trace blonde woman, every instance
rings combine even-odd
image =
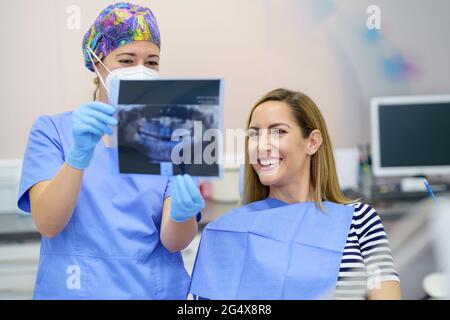
[[[395,269],[386,234],[377,212],[369,205],[347,199],[340,190],[328,131],[322,114],[313,101],[304,94],[283,89],[278,89],[268,93],[255,104],[249,116],[244,181],[244,206],[233,210],[207,225],[203,233],[193,273],[190,292],[200,299],[364,299],[401,299],[399,278]]]

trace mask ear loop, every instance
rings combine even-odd
[[[96,72],[101,82],[108,94],[109,94],[109,91],[102,77],[101,77],[99,72],[93,60],[92,55],[96,58],[99,63],[111,74],[111,72],[103,63],[98,57],[93,50],[89,47],[87,47],[89,55],[89,57]],[[113,145],[112,146],[109,137],[105,145],[108,147],[112,147]],[[114,133],[115,135],[118,133]],[[112,129],[115,130],[117,129]]]
[[[112,72],[103,64],[103,63],[94,52],[90,47],[87,47],[89,55],[89,57],[96,72],[102,84],[107,92],[108,94],[109,92],[109,91],[95,64],[93,60],[92,55],[96,58],[99,63],[110,73]]]

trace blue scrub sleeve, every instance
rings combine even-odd
[[[33,125],[30,132],[22,166],[22,172],[19,190],[18,201],[17,205],[22,210],[26,212],[31,212],[29,195],[28,190],[37,183],[46,180],[51,180],[56,174],[64,163],[64,155],[58,131],[54,123],[49,116],[40,116]]]
[[[172,192],[172,188],[175,182],[175,177],[169,177],[164,195],[164,199],[171,196]],[[199,187],[200,185],[200,179],[194,177],[193,179],[197,186]],[[199,212],[196,217],[197,222],[199,222],[201,219],[201,212]]]
[[[172,192],[172,188],[175,182],[175,177],[169,177],[167,182],[165,191],[164,195],[164,199],[171,197]]]

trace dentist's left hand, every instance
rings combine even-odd
[[[202,197],[199,189],[190,175],[185,174],[176,176],[172,194],[170,214],[171,219],[177,222],[182,222],[190,219],[195,216],[205,207],[205,203]]]

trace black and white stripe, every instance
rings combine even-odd
[[[395,268],[391,252],[386,234],[380,218],[375,209],[368,205],[360,202],[348,205],[355,208],[351,226],[341,262],[338,280],[336,290],[334,294],[334,299],[365,299],[367,291],[385,281],[400,281],[398,274]]]

